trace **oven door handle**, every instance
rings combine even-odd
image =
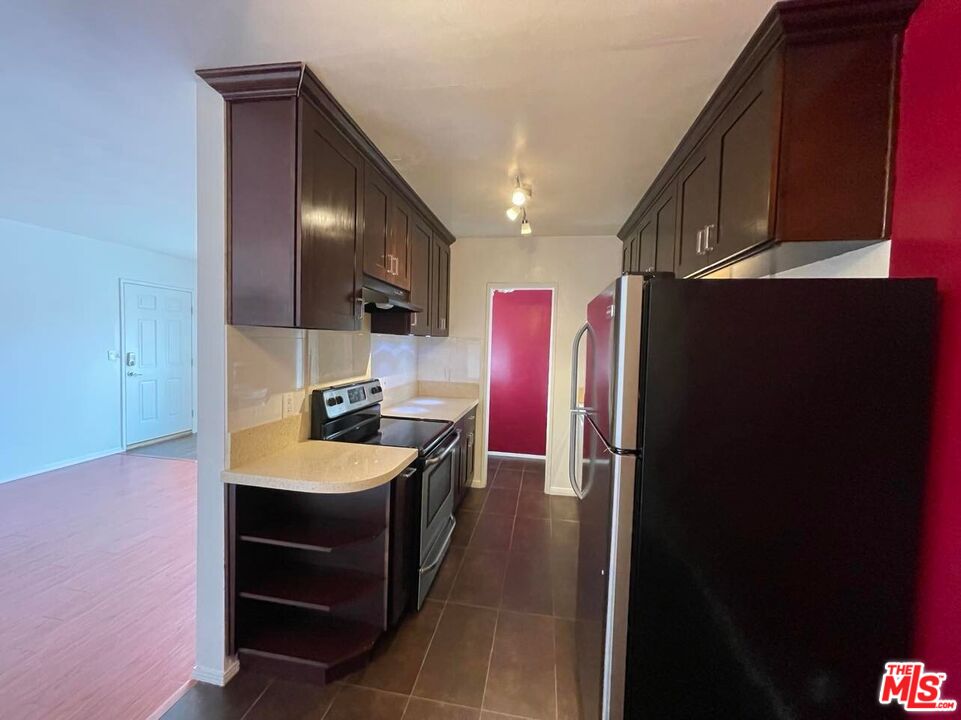
[[[454,451],[460,440],[461,436],[461,430],[455,430],[453,438],[447,446],[438,454],[428,459],[425,463],[425,468],[435,465],[441,462],[450,454]]]
[[[419,570],[420,575],[426,574],[434,570],[441,562],[444,558],[448,550],[451,543],[453,534],[457,524],[456,520],[452,514],[450,517],[450,528],[444,542],[441,544],[441,548],[435,557],[430,563]]]

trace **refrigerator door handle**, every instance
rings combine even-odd
[[[575,334],[572,345],[570,421],[569,464],[569,480],[575,494],[579,499],[583,499],[584,493],[577,478],[576,456],[577,440],[577,427],[579,418],[583,418],[589,412],[588,408],[577,405],[577,387],[579,368],[579,348],[581,340],[591,327],[586,322]]]

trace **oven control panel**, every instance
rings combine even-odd
[[[333,387],[318,391],[322,399],[324,412],[328,418],[333,419],[383,401],[383,391],[381,383],[378,379],[372,379]]]

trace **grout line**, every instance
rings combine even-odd
[[[407,710],[425,664],[434,640],[440,627],[441,623],[446,612],[448,603],[444,601],[443,606],[432,633],[413,684],[407,698],[402,718],[406,715]],[[450,589],[453,590],[453,583]]]
[[[240,720],[245,720],[250,713],[266,693],[272,685],[276,682],[276,678],[270,678],[268,682],[264,688],[261,692],[240,718]]]

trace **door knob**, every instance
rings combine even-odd
[[[140,372],[131,371],[127,371],[126,375],[131,377],[134,376],[141,376],[144,374]]]

